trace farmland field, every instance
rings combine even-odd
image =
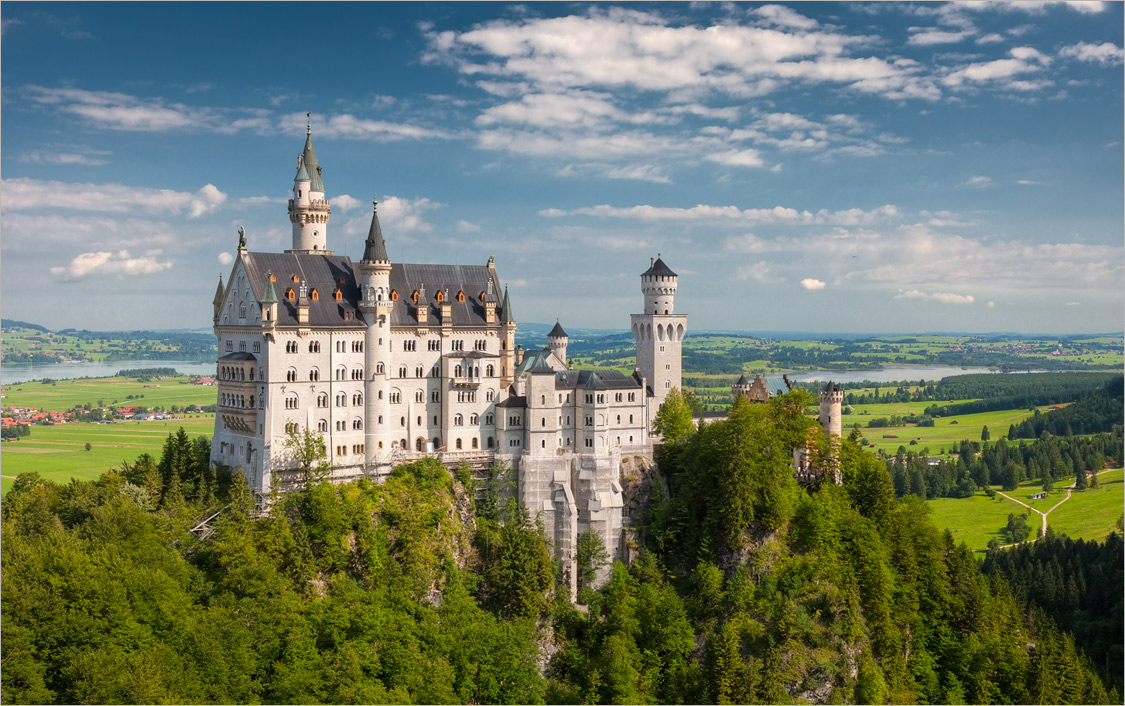
[[[964,541],[972,550],[983,550],[994,536],[1003,543],[1007,543],[1000,531],[1007,525],[1009,513],[1029,513],[1028,522],[1034,527],[1038,527],[1039,516],[998,496],[990,500],[983,491],[978,491],[974,496],[962,499],[946,498],[939,498],[926,501],[932,511],[931,519],[939,529],[949,529],[957,543]]]
[[[1119,469],[1098,475],[1098,487],[1079,492],[1072,493],[1072,498],[1048,516],[1049,527],[1074,539],[1103,540],[1111,531],[1117,531],[1116,522],[1125,506],[1125,470]]]
[[[62,380],[51,383],[31,382],[8,385],[3,388],[3,407],[29,407],[43,410],[64,411],[88,403],[95,406],[101,399],[104,405],[141,405],[147,407],[162,407],[215,404],[216,398],[216,388],[212,386],[190,385],[187,377],[159,379],[143,383],[131,378],[109,378]],[[127,399],[130,394],[135,399]]]
[[[194,414],[182,419],[140,422],[131,421],[111,424],[77,423],[32,427],[31,435],[16,442],[4,442],[0,447],[0,464],[3,470],[2,489],[6,493],[14,478],[21,473],[35,471],[43,478],[65,484],[71,478],[94,479],[125,461],[133,462],[140,453],[149,453],[158,459],[164,442],[169,433],[174,433],[182,426],[192,438],[199,436],[211,437],[214,427],[214,415]],[[91,444],[91,451],[85,451],[85,443]]]
[[[882,450],[894,455],[900,445],[908,446],[912,439],[917,440],[917,450],[928,448],[933,456],[943,449],[947,452],[953,442],[964,440],[980,441],[983,427],[988,425],[992,441],[1007,434],[1009,425],[1017,423],[1033,415],[1026,410],[1002,410],[937,418],[933,427],[908,426],[868,428],[864,426],[870,419],[897,413],[904,414],[910,411],[921,412],[928,403],[901,403],[903,404],[858,405],[855,409],[881,408],[880,412],[867,415],[845,415],[843,419],[844,435],[850,433],[853,424],[861,424],[860,431],[869,444],[875,444],[875,450]],[[898,438],[883,438],[885,434],[892,435]]]

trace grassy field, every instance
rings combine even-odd
[[[932,519],[937,527],[944,529],[948,528],[957,542],[965,541],[973,550],[984,549],[993,537],[999,538],[1001,542],[1006,542],[1001,530],[1007,525],[1009,513],[1029,513],[1028,523],[1037,528],[1041,520],[1039,516],[998,496],[994,499],[989,499],[982,490],[969,498],[958,499],[950,498],[939,498],[926,501],[932,511]]]
[[[871,412],[867,416],[852,414],[843,416],[844,434],[850,433],[853,424],[861,423],[861,432],[869,444],[875,444],[875,450],[884,450],[893,455],[901,444],[912,450],[930,449],[931,455],[936,455],[943,449],[947,452],[954,441],[969,440],[980,441],[983,427],[989,426],[991,440],[996,440],[1007,434],[1009,427],[1032,415],[1026,410],[1003,410],[973,414],[967,414],[935,419],[934,427],[918,427],[914,426],[867,428],[863,426],[869,419],[886,416],[895,413],[904,414],[910,410],[921,412],[928,403],[904,403],[896,405],[858,405],[857,409],[880,408],[879,413]],[[911,439],[918,441],[914,447],[909,446]],[[898,438],[883,438],[885,435],[893,435]]]
[[[1049,527],[1074,539],[1099,540],[1103,539],[1111,532],[1116,530],[1116,522],[1125,507],[1125,470],[1119,469],[1098,476],[1098,488],[1072,493],[1072,498],[1048,516]]]
[[[196,414],[178,420],[108,424],[78,423],[47,426],[33,426],[31,435],[16,442],[4,442],[0,447],[0,465],[3,469],[2,490],[6,493],[15,477],[21,473],[34,471],[44,478],[65,484],[71,478],[94,479],[125,461],[133,462],[140,453],[149,453],[158,459],[168,433],[174,433],[182,426],[191,437],[202,436],[210,438],[214,428],[214,415]],[[91,451],[85,451],[85,443],[91,444]]]
[[[969,499],[940,498],[927,501],[932,511],[932,519],[939,528],[948,528],[958,542],[965,541],[972,550],[984,550],[989,540],[995,537],[1007,543],[1001,531],[1006,525],[1009,513],[1026,514],[1034,535],[1042,525],[1042,516],[998,495],[990,500],[982,490]],[[1069,499],[1048,515],[1048,527],[1075,539],[1100,540],[1116,529],[1116,522],[1125,506],[1125,470],[1119,469],[1098,475],[1099,488],[1073,493]],[[1047,512],[1066,498],[1065,488],[1052,491],[1045,499],[1031,500],[1027,496],[1039,490],[1038,483],[1028,482],[1008,495],[1042,512]]]
[[[4,407],[29,407],[52,411],[63,411],[88,403],[95,406],[100,399],[106,405],[141,405],[147,407],[159,406],[163,407],[214,404],[216,400],[216,388],[211,386],[189,385],[187,377],[176,377],[141,383],[135,379],[121,378],[111,378],[63,380],[52,383],[29,382],[4,386],[2,402]],[[127,399],[130,394],[134,399]]]
[[[181,354],[192,358],[213,359],[216,350],[214,339],[209,335],[197,333],[157,334],[150,332],[98,332],[82,331],[50,332],[18,326],[6,326],[2,329],[4,356],[34,353],[55,355],[66,359],[100,361],[114,356],[118,359],[148,359],[159,355],[166,358],[171,354]]]

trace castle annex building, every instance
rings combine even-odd
[[[214,295],[214,328],[218,341],[218,408],[211,461],[242,470],[252,489],[263,502],[276,479],[284,480],[297,463],[285,443],[290,432],[307,429],[322,433],[335,480],[385,476],[396,465],[434,454],[447,465],[467,461],[478,467],[503,460],[515,471],[519,501],[541,517],[564,564],[572,560],[578,532],[597,529],[613,559],[622,549],[621,455],[651,453],[650,421],[670,389],[681,385],[681,345],[688,318],[673,311],[678,276],[659,258],[641,276],[643,311],[630,317],[636,344],[637,371],[627,376],[613,370],[570,371],[566,353],[568,337],[561,325],[554,326],[544,350],[524,351],[514,345],[517,319],[492,257],[482,266],[395,263],[390,261],[374,204],[364,252],[358,263],[333,253],[328,235],[331,210],[309,128],[288,205],[293,247],[281,253],[251,252],[242,236],[233,270]]]

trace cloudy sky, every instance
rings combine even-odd
[[[7,2],[2,5],[1,286],[3,315],[49,326],[98,329],[208,327],[215,282],[229,271],[240,223],[253,250],[282,251],[291,239],[285,204],[311,109],[313,134],[333,212],[328,246],[358,259],[376,191],[389,253],[395,261],[482,264],[494,253],[519,321],[624,329],[640,302],[639,275],[658,252],[681,277],[676,312],[690,314],[691,328],[844,332],[1000,331],[1068,333],[1121,331],[1123,320],[1123,6],[1119,3],[472,4],[314,3],[41,4]]]

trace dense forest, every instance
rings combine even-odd
[[[332,485],[307,475],[300,489],[272,499],[272,512],[258,516],[241,474],[206,469],[206,440],[171,435],[159,460],[143,456],[94,480],[58,485],[28,474],[19,477],[2,504],[2,659],[0,698],[6,703],[236,702],[305,703],[773,703],[800,700],[822,703],[1119,703],[1121,697],[1062,626],[1066,617],[998,573],[982,574],[968,549],[934,527],[918,497],[897,498],[884,463],[849,440],[833,446],[802,413],[811,398],[798,391],[763,404],[736,403],[728,419],[696,429],[680,409],[659,418],[669,439],[649,480],[653,495],[636,523],[633,562],[612,564],[604,587],[589,584],[605,557],[595,536],[579,536],[580,607],[571,603],[541,526],[510,499],[511,473],[496,467],[487,480],[425,460],[399,467],[386,481]],[[844,484],[802,488],[791,475],[791,448],[808,443],[820,468],[838,460]]]
[[[1003,576],[1029,604],[1041,609],[1054,620],[1058,627],[1071,633],[1077,645],[1109,674],[1110,682],[1121,687],[1125,660],[1121,639],[1122,624],[1125,617],[1125,558],[1121,538],[1113,533],[1104,543],[1073,540],[1049,531],[1045,539],[1004,550],[990,550],[982,566],[983,573]]]
[[[1117,378],[1071,405],[1061,409],[1053,410],[1044,414],[1037,411],[1031,418],[1009,428],[1008,437],[1012,439],[1021,438],[1038,438],[1046,434],[1058,436],[1067,436],[1108,431],[1122,422],[1125,405],[1125,378],[1118,376]]]
[[[1068,485],[1086,472],[1103,470],[1107,461],[1120,468],[1123,463],[1125,441],[1120,424],[1112,432],[1083,437],[1053,437],[1015,444],[1002,439],[995,442],[962,441],[951,450],[955,457],[930,466],[926,455],[909,451],[902,445],[896,454],[886,459],[886,466],[892,480],[897,496],[913,495],[929,499],[940,497],[969,497],[979,489],[999,483],[1005,491],[1015,490],[1024,480],[1036,480],[1046,485],[1057,483]],[[1096,475],[1090,482],[1096,484]]]

